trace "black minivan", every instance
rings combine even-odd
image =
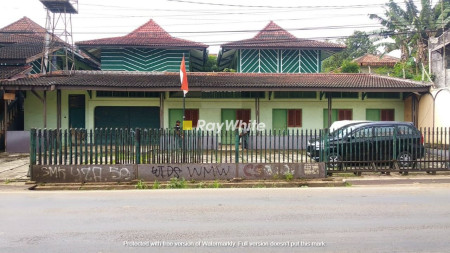
[[[325,137],[320,140],[311,141],[308,145],[307,150],[309,156],[317,161],[322,161],[327,162],[329,167],[341,167],[343,163],[366,163],[377,162],[375,163],[397,161],[400,167],[408,167],[412,165],[413,161],[422,158],[424,154],[423,136],[412,123],[402,122],[382,121],[384,122],[365,122],[348,125],[338,129],[329,134],[324,134]]]

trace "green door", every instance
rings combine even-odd
[[[323,114],[323,120],[324,124],[323,126],[324,128],[328,128],[328,109],[324,109]],[[332,109],[331,116],[332,121],[330,125],[335,121],[339,120],[338,119],[338,110],[336,109]]]
[[[159,107],[135,107],[113,106],[101,106],[95,108],[95,118],[94,123],[96,128],[126,128],[130,129],[139,128],[160,128]]]
[[[221,114],[222,123],[224,123],[222,130],[221,141],[222,144],[234,144],[234,136],[233,132],[235,131],[225,131],[227,130],[226,127],[227,127],[226,123],[231,121],[235,122],[236,118],[236,109],[222,109]]]
[[[183,120],[183,110],[181,109],[169,109],[169,124],[168,128],[173,130],[176,124],[177,119],[178,120],[181,122],[181,126],[182,126]]]
[[[272,128],[274,131],[283,130],[287,129],[287,110],[285,109],[273,109],[272,118]]]
[[[69,128],[85,128],[85,95],[69,95]]]
[[[378,121],[382,120],[380,118],[380,110],[378,109],[366,109],[366,120],[374,121]]]

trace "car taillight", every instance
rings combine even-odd
[[[424,142],[423,134],[421,134],[420,144],[421,142],[422,146]]]

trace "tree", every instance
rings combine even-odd
[[[342,65],[341,70],[342,73],[359,73],[360,69],[359,65],[355,62],[352,62],[348,60],[345,60]]]
[[[351,61],[367,53],[374,54],[376,53],[376,48],[373,42],[369,36],[366,32],[356,31],[346,39],[340,41],[346,45],[346,49],[342,51],[331,56],[323,61],[322,69],[326,72],[333,72],[342,67],[345,61]]]
[[[354,59],[362,56],[368,53],[371,54],[376,54],[377,51],[375,46],[373,42],[367,33],[362,31],[355,31],[352,36],[348,37],[345,42],[347,48],[345,49],[347,52],[348,56],[352,59]]]
[[[219,70],[218,66],[217,65],[217,56],[213,55],[209,55],[206,63],[203,68],[203,71],[206,72],[218,72]]]
[[[405,0],[405,9],[401,8],[395,1],[391,0],[386,4],[385,18],[375,14],[370,14],[369,18],[378,20],[385,28],[379,33],[383,38],[391,37],[395,42],[384,48],[389,51],[399,49],[401,50],[401,62],[406,63],[411,55],[414,55],[416,59],[416,70],[428,61],[427,57],[428,39],[432,36],[438,36],[449,27],[450,23],[450,5],[448,0],[441,1],[432,8],[430,0],[421,0],[421,10],[419,11],[413,0]]]

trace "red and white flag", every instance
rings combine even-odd
[[[184,54],[182,60],[180,67],[180,74],[181,86],[181,90],[183,90],[184,96],[188,93],[189,89],[188,88],[188,83],[186,71],[185,61]]]

